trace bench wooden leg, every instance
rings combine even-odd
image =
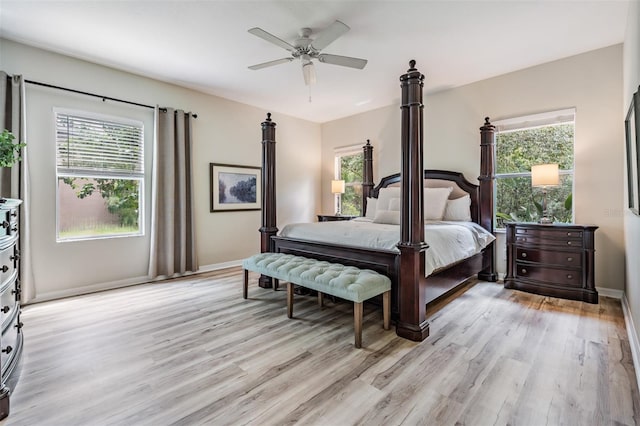
[[[249,271],[246,269],[244,269],[244,273],[243,292],[243,298],[246,299],[247,299],[248,295],[248,279]]]
[[[383,322],[384,328],[385,330],[389,330],[390,326],[390,291],[386,291],[388,292],[383,293]]]
[[[278,290],[279,286],[279,279],[275,279],[274,277],[273,282],[273,289],[274,291]]]
[[[293,293],[294,288],[292,283],[291,282],[287,282],[287,314],[288,318],[292,318],[293,310],[293,301],[294,291]]]
[[[363,302],[354,302],[354,320],[355,342],[355,348],[361,348],[362,344],[362,331],[363,309]]]
[[[323,302],[324,298],[323,296],[324,294],[322,292],[318,291],[318,303],[320,308],[324,307],[323,306]]]

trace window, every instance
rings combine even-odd
[[[572,200],[573,182],[575,110],[571,109],[494,122],[497,128],[496,141],[496,228],[504,228],[504,221],[538,221],[542,216],[543,190],[531,187],[531,166],[541,164],[558,163],[561,185],[548,188],[547,199],[548,216],[555,222],[573,222],[573,205]]]
[[[341,213],[344,215],[361,215],[362,205],[362,196],[363,164],[364,156],[361,146],[352,146],[335,150],[335,179],[345,180],[345,190],[344,194],[336,194],[335,202],[337,211],[338,203],[341,203]]]
[[[87,113],[55,110],[56,142],[57,216],[57,241],[119,236],[142,235],[142,202],[144,171],[143,124],[136,121]]]

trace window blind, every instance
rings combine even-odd
[[[57,112],[56,117],[56,157],[58,173],[74,175],[104,175],[143,176],[144,172],[143,127],[142,123],[136,124]]]

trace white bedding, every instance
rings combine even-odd
[[[292,238],[365,248],[399,251],[396,246],[400,237],[400,226],[375,223],[369,218],[357,218],[350,221],[343,221],[289,224],[281,230],[280,236]],[[430,221],[425,224],[425,240],[429,247],[425,257],[426,275],[430,275],[434,271],[465,259],[478,253],[496,238],[478,224],[471,222],[458,222]]]

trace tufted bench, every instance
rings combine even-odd
[[[360,349],[362,338],[362,318],[363,314],[362,305],[364,301],[381,294],[383,295],[383,321],[385,330],[389,328],[391,282],[389,278],[374,271],[287,254],[281,253],[260,253],[243,260],[244,277],[243,296],[246,300],[248,291],[248,271],[254,271],[278,280],[287,281],[287,314],[290,319],[293,315],[293,283],[317,291],[319,305],[323,306],[323,295],[328,294],[354,302],[354,316],[355,346]],[[275,281],[274,288],[279,283]]]

